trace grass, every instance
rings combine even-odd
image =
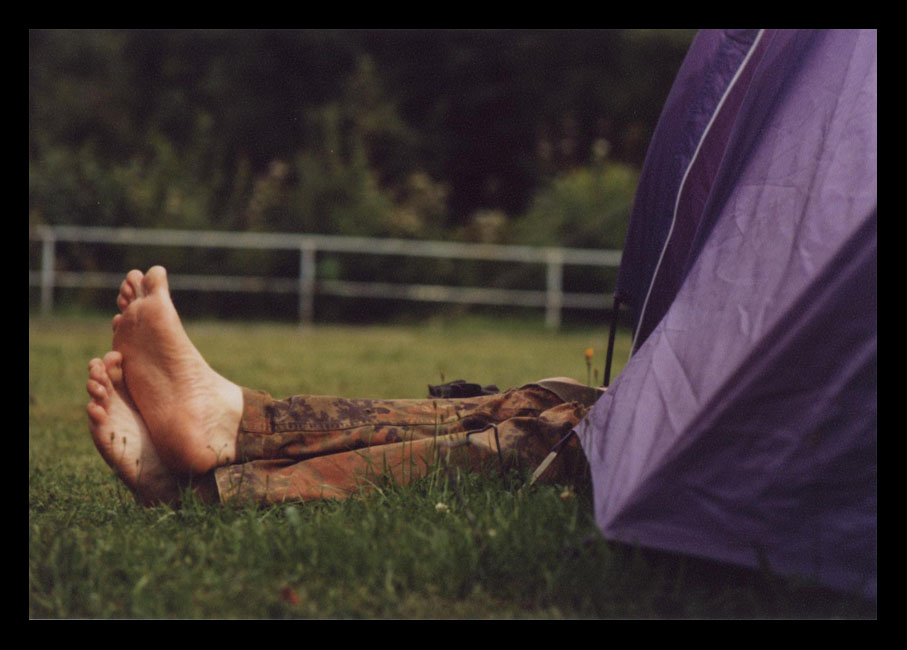
[[[389,484],[350,500],[250,508],[203,505],[192,500],[181,509],[139,507],[98,457],[88,436],[84,412],[87,360],[109,349],[109,319],[82,317],[51,320],[35,318],[29,321],[29,610],[30,618],[149,618],[162,619],[355,618],[458,619],[875,617],[874,606],[787,581],[612,545],[599,536],[588,495],[556,486],[526,487],[522,476],[430,475],[406,488]],[[187,322],[190,335],[214,368],[237,382],[282,396],[299,393],[339,394],[354,397],[424,397],[427,384],[460,378],[507,387],[545,376],[570,375],[586,382],[585,348],[594,347],[600,369],[605,330],[571,329],[555,335],[534,324],[460,320],[395,327],[316,326],[305,330],[289,324]],[[628,336],[619,336],[616,357],[618,368],[627,355]]]

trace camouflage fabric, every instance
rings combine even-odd
[[[455,399],[438,398],[393,400],[348,399],[328,396],[299,396],[277,401],[265,392],[244,389],[244,410],[237,442],[237,463],[214,471],[220,499],[267,504],[286,501],[346,498],[385,480],[404,485],[437,467],[477,471],[534,470],[557,442],[561,441],[586,414],[594,400],[568,401],[540,385],[531,384],[502,393]],[[540,481],[570,483],[585,479],[588,467],[576,436],[571,436]]]

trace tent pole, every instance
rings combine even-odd
[[[613,299],[613,307],[611,324],[607,350],[606,362],[604,370],[603,385],[605,387],[609,386],[614,344],[619,310],[620,300],[616,293]]]

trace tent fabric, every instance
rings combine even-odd
[[[767,40],[759,30],[735,30],[726,32],[711,31],[701,32],[686,58],[669,95],[643,166],[642,179],[648,184],[636,197],[615,296],[633,310],[636,342],[644,340],[676,294],[684,270],[686,257],[732,126],[747,86]],[[645,322],[640,323],[644,303],[647,307]]]
[[[872,30],[703,31],[692,44],[656,130],[639,185],[618,286],[633,312],[637,338],[631,359],[577,430],[592,471],[597,522],[608,539],[812,578],[830,587],[877,596],[877,97],[876,32]]]

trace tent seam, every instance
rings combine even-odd
[[[652,289],[657,280],[659,271],[666,251],[671,241],[675,225],[680,202],[690,172],[697,159],[703,144],[710,133],[713,123],[723,107],[726,100],[759,44],[766,30],[760,29],[750,48],[721,97],[701,137],[687,166],[677,192],[670,228],[660,254],[640,312],[639,322],[630,349],[630,358],[636,349],[638,334],[644,321],[646,309],[651,295]]]

